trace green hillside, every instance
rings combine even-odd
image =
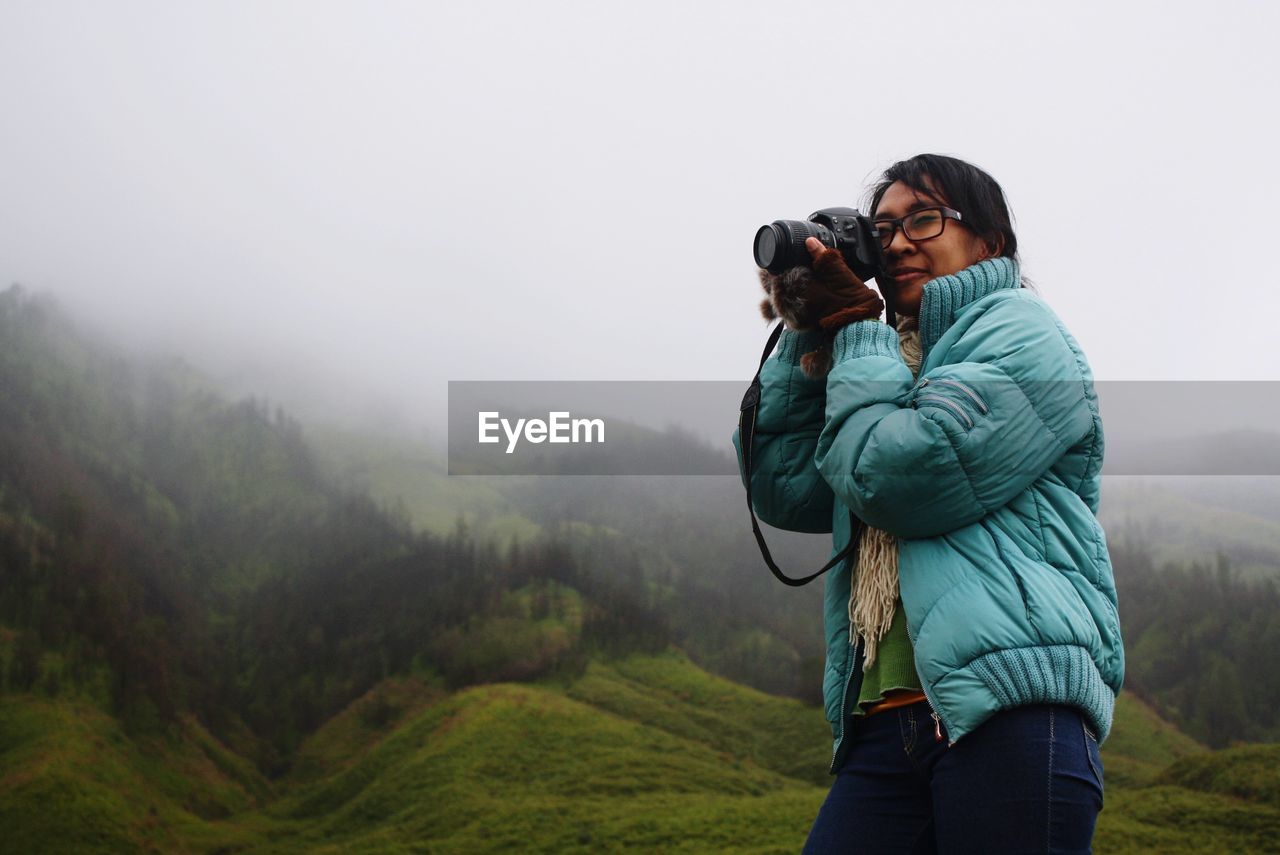
[[[823,791],[717,749],[642,723],[607,713],[547,688],[501,684],[467,689],[406,722],[349,769],[293,793],[271,809],[270,815],[297,822],[301,841],[309,847],[333,846],[335,851],[385,850],[427,839],[437,851],[467,852],[514,848],[524,851],[597,851],[613,842],[691,852],[752,843],[762,851],[784,851],[804,825],[804,808],[815,810]],[[725,823],[727,814],[743,819],[743,823]]]
[[[1198,791],[1234,797],[1280,810],[1280,745],[1242,745],[1209,754],[1199,754],[1184,758],[1171,766],[1160,775],[1159,783],[1175,785]]]
[[[380,685],[316,732],[299,750],[293,771],[274,785],[282,796],[194,726],[164,742],[135,745],[108,716],[70,701],[9,698],[0,709],[4,735],[0,819],[11,832],[0,851],[151,851],[346,852],[418,851],[428,841],[431,851],[605,851],[626,846],[644,851],[793,851],[825,794],[823,788],[784,773],[798,767],[785,741],[803,746],[808,776],[825,766],[826,729],[817,711],[709,676],[679,657],[669,655],[596,666],[571,686],[492,684],[446,694],[419,679],[392,680]],[[604,708],[626,700],[623,690],[654,689],[648,707],[622,715]]]
[[[633,657],[607,666],[592,662],[586,673],[566,690],[569,696],[601,709],[750,761],[784,775],[824,787],[829,786],[828,767],[830,760],[828,727],[818,712],[795,701],[774,697],[706,673],[681,656],[671,654],[654,657]]]
[[[1170,855],[1203,855],[1207,853],[1272,853],[1280,851],[1280,812],[1273,808],[1178,787],[1153,787],[1139,790],[1109,790],[1094,838],[1094,851],[1100,855],[1138,855],[1142,853],[1166,853]]]
[[[1116,707],[1112,732],[1103,748],[1106,785],[1123,787],[1148,784],[1155,780],[1164,768],[1176,760],[1207,753],[1207,749],[1160,717],[1151,706],[1130,692],[1122,692]]]
[[[167,736],[128,737],[116,720],[87,703],[23,694],[0,696],[0,829],[0,852],[24,853],[160,851],[200,851],[238,836],[238,828],[221,820],[269,802],[275,790],[247,761],[228,750],[193,721],[187,720]]]
[[[1159,773],[1147,788],[1110,790],[1095,841],[1099,852],[1135,853],[1280,852],[1280,744],[1240,746],[1213,752],[1198,752],[1182,758]]]
[[[167,737],[128,737],[113,719],[80,702],[18,694],[0,702],[0,851],[349,852],[452,852],[527,851],[796,852],[828,787],[828,732],[818,709],[749,689],[702,671],[680,655],[671,653],[591,663],[581,677],[562,683],[480,685],[450,693],[426,678],[386,680],[313,733],[299,748],[290,773],[271,784],[191,721]],[[1097,853],[1274,851],[1280,846],[1279,746],[1248,746],[1210,753],[1182,735],[1129,694],[1123,694],[1103,756],[1108,788],[1095,842]]]

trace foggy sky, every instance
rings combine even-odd
[[[660,3],[0,2],[0,281],[52,292],[88,320],[145,348],[176,350],[238,390],[263,392],[305,414],[340,404],[362,418],[408,425],[441,422],[447,380],[749,380],[767,332],[748,244],[760,223],[863,200],[864,189],[889,162],[926,150],[961,156],[989,170],[1012,201],[1025,272],[1084,347],[1098,379],[1280,379],[1276,350],[1277,118],[1277,6],[1263,2],[995,3]]]

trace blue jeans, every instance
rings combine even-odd
[[[1103,769],[1095,737],[1078,708],[1058,705],[1029,705],[999,712],[949,748],[944,728],[939,741],[927,701],[854,719],[845,738],[854,741],[811,830],[803,853],[840,853],[1089,853],[1097,815],[1103,807]]]

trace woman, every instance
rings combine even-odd
[[[870,206],[887,260],[879,289],[898,317],[897,330],[878,320],[883,303],[845,264],[839,252],[809,239],[813,265],[776,278],[763,273],[770,313],[790,321],[777,349],[762,369],[752,485],[758,517],[780,528],[832,534],[836,551],[850,541],[849,509],[864,523],[855,567],[844,561],[825,577],[825,708],[834,738],[832,771],[837,777],[809,835],[805,852],[1086,852],[1104,793],[1098,744],[1107,737],[1124,666],[1113,576],[1102,530],[1096,520],[1104,439],[1091,374],[1079,346],[1044,302],[1021,284],[1015,237],[1001,187],[984,171],[951,157],[921,155],[891,166],[874,189]]]

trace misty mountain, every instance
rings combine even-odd
[[[1151,478],[1105,477],[1099,516],[1111,543],[1124,541],[1141,543],[1162,561],[1181,563],[1196,561],[1213,563],[1221,554],[1240,572],[1251,578],[1280,578],[1280,478],[1268,476],[1254,478],[1209,476]]]
[[[307,428],[261,400],[226,401],[181,363],[132,361],[76,331],[49,301],[12,291],[3,295],[0,419],[0,538],[5,566],[0,592],[6,686],[93,694],[106,709],[142,728],[192,710],[220,736],[244,727],[259,744],[251,752],[266,769],[279,769],[305,734],[376,682],[394,674],[426,673],[452,687],[580,670],[592,657],[677,644],[703,667],[760,689],[814,701],[821,674],[821,584],[785,590],[766,571],[751,533],[738,477],[447,476],[442,458],[412,439]],[[1278,630],[1275,586],[1251,580],[1267,575],[1269,521],[1163,491],[1120,499],[1104,492],[1104,511],[1128,514],[1109,526],[1130,661],[1129,683],[1209,744],[1276,734],[1279,677],[1258,653]],[[1219,540],[1202,542],[1212,562],[1170,561],[1159,538],[1145,543],[1139,523],[1168,525],[1195,543],[1205,508],[1234,516],[1235,530],[1218,519],[1206,523]],[[829,537],[767,532],[783,570],[796,575],[819,567],[830,551]],[[685,443],[684,454],[722,453],[674,433],[648,432],[645,442]],[[1237,564],[1223,544],[1257,565]]]
[[[667,573],[662,556],[589,520],[567,518],[549,495],[534,518],[538,537],[479,539],[462,517],[446,535],[413,530],[401,509],[343,484],[334,474],[344,463],[318,461],[295,420],[259,400],[225,401],[173,363],[137,363],[76,331],[51,301],[13,289],[0,296],[0,332],[6,345],[0,357],[0,537],[5,562],[0,594],[6,686],[92,694],[106,709],[141,728],[170,721],[190,709],[219,735],[245,724],[259,741],[258,760],[273,769],[319,721],[389,674],[425,669],[451,685],[580,667],[590,652],[659,648],[722,607],[730,615],[713,629],[716,639],[742,638],[738,646],[706,638],[702,645],[777,691],[796,690],[799,654],[731,607],[739,587],[692,573]]]

